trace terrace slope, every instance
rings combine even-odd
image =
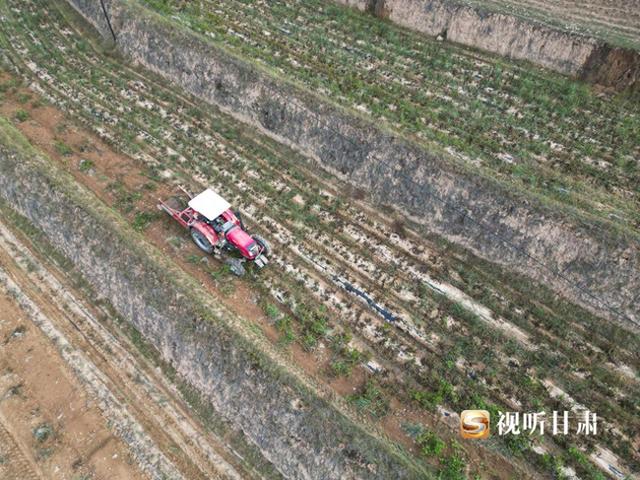
[[[119,47],[128,57],[209,102],[258,127],[275,138],[292,145],[318,161],[323,167],[369,191],[374,201],[403,208],[418,222],[490,260],[515,269],[551,286],[567,297],[608,318],[638,323],[637,293],[640,280],[640,252],[636,233],[620,232],[598,221],[560,214],[533,197],[519,195],[489,178],[457,166],[446,152],[432,153],[374,126],[369,122],[258,68],[195,34],[184,30],[141,6],[138,2],[114,0],[108,4]],[[71,4],[102,32],[109,35],[101,9],[95,2],[72,0]]]
[[[640,77],[640,10],[636,1],[631,0],[604,5],[599,2],[543,2],[532,0],[509,1],[495,0],[482,2],[470,0],[335,0],[339,3],[372,12],[397,24],[434,37],[439,36],[456,43],[498,54],[509,58],[529,61],[555,71],[621,90],[637,84]]]
[[[142,334],[182,376],[205,396],[217,412],[240,428],[284,476],[291,478],[381,478],[424,478],[427,474],[386,444],[355,424],[327,400],[316,395],[308,383],[290,368],[285,368],[274,352],[261,344],[259,337],[247,329],[245,323],[208,297],[197,294],[199,285],[169,263],[94,197],[27,144],[26,139],[5,121],[0,120],[0,196],[46,234],[48,240],[77,267],[98,295],[109,300],[116,310]]]

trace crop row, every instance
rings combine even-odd
[[[269,2],[228,1],[182,2],[170,0],[144,0],[147,4],[249,58],[268,66],[308,87],[402,131],[413,138],[446,146],[468,165],[565,203],[638,226],[638,167],[640,116],[637,102],[624,98],[600,97],[578,83],[523,66],[516,66],[436,42],[342,7],[318,0],[303,2],[280,0]]]

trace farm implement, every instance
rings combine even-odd
[[[242,257],[230,256],[226,261],[235,275],[242,276],[245,272],[244,263],[251,261],[259,268],[266,267],[271,250],[269,243],[259,235],[250,235],[246,232],[239,212],[231,209],[231,205],[223,198],[211,189],[207,189],[193,197],[185,188],[180,188],[181,195],[172,197],[166,201],[159,200],[158,208],[166,212],[182,226],[189,230],[194,243],[205,253],[219,255],[225,252],[232,254],[238,254]]]

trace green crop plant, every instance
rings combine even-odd
[[[408,352],[420,352],[421,364],[410,362],[403,368],[402,379],[413,392],[435,392],[444,406],[462,410],[481,398],[486,403],[504,408],[504,399],[513,397],[525,406],[532,404],[548,409],[555,404],[539,382],[528,379],[523,386],[516,379],[523,372],[533,379],[554,378],[570,396],[599,410],[619,413],[623,431],[632,431],[638,420],[614,405],[609,392],[618,391],[627,399],[638,398],[637,389],[631,382],[620,382],[617,376],[596,372],[593,380],[576,381],[575,368],[585,369],[595,357],[610,373],[609,360],[637,368],[638,337],[554,297],[553,292],[533,286],[527,280],[486,264],[436,237],[428,237],[439,261],[433,278],[450,283],[491,309],[495,318],[501,318],[525,332],[539,351],[533,352],[515,342],[506,342],[506,334],[473,314],[462,305],[445,301],[394,264],[424,265],[414,252],[404,252],[383,234],[373,237],[397,256],[397,261],[386,263],[375,253],[357,255],[360,243],[340,228],[351,221],[361,229],[378,229],[370,218],[361,218],[346,196],[325,196],[316,186],[327,177],[311,177],[300,157],[276,143],[243,129],[211,107],[203,108],[146,73],[131,70],[113,58],[107,58],[77,47],[78,36],[63,36],[47,22],[65,23],[57,15],[39,0],[28,1],[20,15],[11,9],[2,10],[9,20],[0,38],[11,38],[11,45],[2,44],[9,52],[12,45],[29,52],[30,58],[56,81],[39,83],[53,101],[62,103],[71,116],[98,133],[105,131],[109,136],[104,138],[112,147],[135,158],[153,158],[162,160],[143,164],[141,175],[161,180],[166,169],[171,171],[176,180],[189,185],[195,175],[213,184],[223,184],[227,198],[261,205],[265,216],[282,219],[282,227],[296,234],[313,253],[334,258],[376,296],[407,312],[419,329],[442,339],[425,350],[403,338],[394,324],[384,322],[377,329],[385,340],[410,347]],[[264,283],[284,293],[283,311],[291,318],[280,326],[281,337],[312,350],[324,339],[331,345],[331,360],[341,370],[352,362],[348,336],[334,342],[334,331],[347,327],[361,341],[361,322],[369,318],[349,317],[351,310],[363,311],[355,302],[338,304],[331,311],[322,311],[323,295],[318,285],[311,283],[301,260],[292,255],[291,264],[303,271],[300,276],[277,269],[264,271],[253,280],[265,299],[272,297]],[[372,262],[378,271],[389,272],[391,284],[412,293],[419,301],[404,300],[375,281],[362,276],[357,267],[360,262]],[[114,205],[123,213],[132,212],[141,197],[136,190],[131,190],[111,177]],[[391,363],[397,362],[394,351],[369,343],[376,355]],[[412,395],[397,383],[380,390],[409,399]],[[247,189],[237,188],[238,172],[260,171],[259,181],[243,173]],[[441,381],[447,381],[455,395],[440,393]],[[253,220],[259,228],[268,228],[269,223],[259,215]],[[40,45],[30,41],[25,32],[30,30],[41,39]],[[356,260],[338,256],[338,251],[354,252]],[[164,105],[166,118],[157,110],[143,105]],[[505,82],[513,72],[506,66],[500,76]],[[138,91],[130,86],[142,79],[146,89]],[[314,215],[312,227],[303,223],[307,214]],[[82,75],[86,65],[92,65],[90,79]],[[483,132],[481,123],[473,122],[473,132]],[[329,35],[323,48],[336,48]],[[294,195],[300,195],[305,206],[293,203]],[[385,49],[375,51],[377,58],[385,59]],[[623,452],[624,444],[612,443],[617,452]],[[414,226],[408,221],[403,228],[410,234]],[[394,95],[401,95],[403,86],[394,86]],[[279,179],[283,179],[290,190],[282,191]],[[173,125],[188,125],[189,134]],[[513,366],[503,360],[506,354],[514,360]],[[65,55],[50,55],[50,50],[61,50]],[[121,90],[134,97],[136,102],[121,95]],[[467,140],[458,138],[455,145],[464,146]],[[482,102],[473,105],[474,111],[484,108]],[[571,342],[567,342],[565,332],[571,332]],[[165,155],[168,147],[177,154]],[[427,72],[431,77],[435,78],[439,72]],[[512,120],[511,129],[520,125]],[[589,353],[590,344],[598,348]],[[465,364],[456,363],[463,356]],[[84,98],[81,104],[74,97]]]
[[[374,381],[369,380],[359,392],[349,396],[348,400],[358,409],[365,412],[375,418],[380,418],[386,415],[389,409],[389,401],[384,395],[382,391]]]
[[[466,463],[461,454],[456,452],[448,456],[441,460],[441,466],[438,472],[438,480],[466,480],[467,478],[465,474],[466,467]]]
[[[346,376],[350,375],[352,368],[347,362],[340,360],[336,360],[331,363],[330,368],[332,374],[336,376]]]
[[[431,391],[415,390],[411,393],[411,398],[423,408],[431,411],[435,410],[437,406],[444,404],[456,404],[458,397],[453,387],[447,380],[440,379],[437,389]]]
[[[574,445],[572,445],[567,449],[567,453],[565,457],[566,460],[577,466],[576,472],[581,478],[585,478],[589,480],[606,480],[607,477],[596,467],[591,462],[588,458],[587,454]]]
[[[274,321],[278,319],[280,317],[281,313],[277,306],[271,303],[266,303],[263,308],[264,308],[264,311],[268,318]]]
[[[106,188],[116,196],[115,206],[124,213],[130,213],[135,207],[135,203],[139,201],[142,197],[141,192],[130,192],[122,182],[118,180],[109,184]]]
[[[296,334],[293,327],[293,322],[290,316],[282,316],[276,321],[275,325],[277,329],[281,336],[280,338],[282,343],[286,345],[290,344],[296,340]]]
[[[0,93],[3,93],[12,91],[16,89],[20,84],[19,80],[15,79],[16,78],[10,78],[12,79],[5,80],[1,82],[0,83]]]
[[[94,166],[94,162],[90,160],[86,159],[82,159],[79,163],[78,167],[81,172],[86,173],[90,172],[92,170]]]
[[[138,231],[144,231],[151,223],[159,218],[158,212],[138,212],[135,216],[132,224],[134,229]]]
[[[199,264],[202,258],[204,258],[200,255],[196,254],[190,254],[185,257],[185,261],[193,265]]]
[[[424,455],[429,457],[434,456],[438,457],[442,453],[446,446],[445,442],[433,432],[425,428],[416,438],[416,442],[419,447],[421,451]]]
[[[63,141],[61,140],[56,140],[55,143],[55,148],[58,153],[63,156],[69,156],[73,154],[73,149]]]
[[[22,109],[18,109],[20,110],[17,110],[14,116],[15,118],[18,122],[22,122],[26,121],[29,117],[29,113]]]
[[[342,332],[331,336],[331,348],[334,353],[334,359],[330,366],[331,373],[336,376],[346,376],[350,375],[353,368],[357,365],[365,362],[369,359],[370,354],[357,349],[347,346],[351,340],[351,334]]]
[[[306,331],[308,332],[302,334],[300,338],[301,343],[304,350],[309,352],[314,351],[318,344],[318,338],[310,332]]]

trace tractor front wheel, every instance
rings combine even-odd
[[[211,254],[215,248],[213,246],[203,234],[194,228],[191,228],[191,236],[195,244],[202,250],[206,253]]]
[[[272,249],[270,243],[263,238],[262,236],[258,235],[253,235],[253,239],[263,248],[264,254],[268,257],[272,254]]]
[[[236,275],[237,276],[241,277],[245,275],[246,271],[241,260],[237,258],[229,258],[231,259],[227,259],[225,263],[229,266],[230,271]]]

